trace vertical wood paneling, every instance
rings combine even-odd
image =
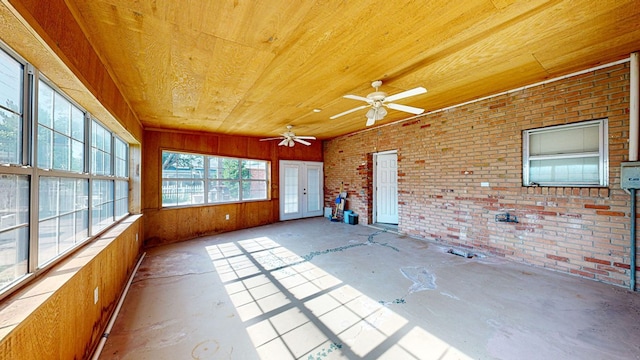
[[[30,284],[3,302],[3,306],[0,310],[0,316],[14,316],[20,323],[0,340],[0,359],[85,359],[90,357],[101,336],[139,256],[142,241],[135,242],[135,234],[141,230],[141,218],[132,221],[126,220],[104,234],[104,238],[95,241],[56,266],[45,275]],[[99,287],[99,300],[94,305],[94,288]],[[42,294],[34,298],[31,293]]]
[[[313,161],[322,161],[322,141],[313,141],[311,147],[298,144],[292,148],[278,146],[278,141],[261,142],[258,138],[212,134],[183,133],[164,131],[146,131],[144,138],[144,160],[145,168],[143,173],[144,193],[143,205],[145,218],[145,244],[151,246],[191,239],[199,236],[224,232],[271,223],[279,220],[278,165],[279,159]],[[161,153],[163,149],[177,151],[194,152],[204,154],[265,160],[271,162],[271,199],[246,203],[224,204],[162,209],[161,204]],[[230,220],[225,220],[228,213]]]

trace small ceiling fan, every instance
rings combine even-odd
[[[276,137],[260,139],[260,141],[281,140],[278,146],[284,146],[293,147],[296,141],[297,142],[307,146],[312,144],[304,139],[313,140],[317,139],[313,136],[296,136],[291,130],[293,126],[291,125],[287,125],[287,131],[279,136],[281,137]]]
[[[378,80],[372,82],[371,86],[376,90],[365,97],[354,95],[344,95],[345,98],[363,101],[369,103],[332,116],[329,119],[334,119],[365,108],[371,107],[366,114],[367,121],[366,126],[372,126],[377,120],[381,120],[388,113],[384,107],[410,113],[417,115],[423,113],[424,109],[398,104],[392,103],[393,101],[425,93],[428,91],[423,87],[419,87],[389,96],[385,92],[379,91],[379,87],[382,85],[382,81]]]

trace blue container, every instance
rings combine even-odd
[[[344,223],[349,223],[349,218],[353,212],[352,210],[345,210],[343,213],[343,217]]]

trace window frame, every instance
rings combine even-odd
[[[163,161],[160,162],[160,177],[159,186],[161,190],[159,196],[160,203],[162,208],[171,208],[197,206],[206,206],[235,203],[240,203],[270,200],[271,170],[271,163],[269,160],[238,157],[223,156],[214,154],[206,154],[191,152],[179,151],[168,149],[162,149],[161,154],[161,159],[164,159],[165,153],[180,154],[203,157],[202,177],[165,177]],[[181,203],[177,198],[175,204],[168,204],[165,200],[165,193],[164,184],[169,181],[202,182],[202,202]],[[237,184],[238,197],[224,201],[213,201],[209,198],[211,190],[211,183],[216,181],[229,182]],[[238,161],[238,178],[222,177],[211,177],[211,171],[210,160],[214,158],[226,160]],[[253,162],[264,163],[265,171],[264,179],[248,179],[242,177],[243,162]],[[265,188],[264,198],[243,198],[243,183],[251,184],[256,182],[263,183]]]
[[[8,210],[5,215],[13,214],[19,222],[0,230],[7,237],[17,236],[10,231],[25,229],[27,239],[18,239],[18,243],[8,251],[19,253],[24,246],[27,250],[26,267],[20,259],[2,265],[15,269],[15,274],[0,282],[0,300],[67,257],[76,250],[91,242],[102,233],[115,225],[129,214],[129,182],[130,144],[94,117],[31,64],[16,53],[0,40],[0,51],[20,65],[21,75],[9,79],[20,79],[21,108],[19,112],[6,106],[1,108],[8,111],[7,116],[20,116],[16,139],[22,143],[15,148],[22,153],[6,157],[9,163],[0,165],[0,176],[11,182],[16,181],[21,187],[26,180],[26,194],[18,193],[18,200],[27,198],[26,202],[18,208]],[[66,123],[64,132],[54,126],[55,116],[52,112],[52,126],[44,126],[51,134],[68,132],[66,141],[70,145],[65,151],[47,154],[53,158],[38,166],[40,114],[39,101],[40,87],[45,85],[51,89],[53,98],[59,98],[69,109],[60,119]],[[99,219],[103,222],[96,230],[92,218],[92,188],[93,181],[109,181],[110,190],[113,194],[107,220]],[[91,152],[93,147],[92,128],[95,121],[102,127],[112,152],[104,157],[109,163],[109,173],[93,174]],[[67,159],[68,165],[61,168],[54,166],[55,157]],[[54,201],[49,204],[48,213],[41,213],[42,201]],[[46,239],[40,235],[43,229],[56,229]],[[21,209],[27,209],[26,223],[21,223]],[[81,147],[82,163],[77,155]],[[17,94],[8,93],[10,101]],[[78,133],[80,123],[84,134]],[[8,139],[13,139],[14,134],[9,132]],[[115,144],[120,147],[116,157]],[[7,64],[12,70],[18,66]],[[12,190],[9,185],[4,191]],[[56,146],[52,141],[51,150]],[[46,252],[40,252],[45,248],[49,248]],[[118,201],[121,206],[116,210]],[[116,189],[120,189],[118,198]],[[53,139],[54,135],[46,134]],[[46,166],[50,161],[52,166]]]
[[[608,118],[599,119],[579,122],[524,130],[522,132],[523,155],[522,180],[522,185],[528,187],[534,186],[555,187],[607,187],[609,183],[608,175],[609,171],[608,148]],[[530,177],[531,165],[531,161],[542,160],[560,160],[590,157],[595,157],[596,152],[576,152],[565,154],[559,153],[555,154],[537,155],[530,155],[530,140],[532,135],[564,131],[594,126],[598,126],[598,183],[569,181],[553,181],[536,183],[531,181]]]

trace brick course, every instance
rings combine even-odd
[[[619,188],[619,164],[628,159],[629,85],[629,63],[623,63],[553,82],[512,92],[406,121],[370,129],[331,140],[324,143],[325,175],[325,204],[330,207],[343,181],[348,195],[347,207],[359,214],[359,223],[368,224],[372,219],[373,153],[397,149],[398,168],[399,231],[405,234],[539,266],[621,286],[629,286],[629,195]],[[609,184],[608,188],[522,187],[522,130],[608,118],[609,152]],[[495,222],[495,215],[504,212],[517,216],[519,223]]]

